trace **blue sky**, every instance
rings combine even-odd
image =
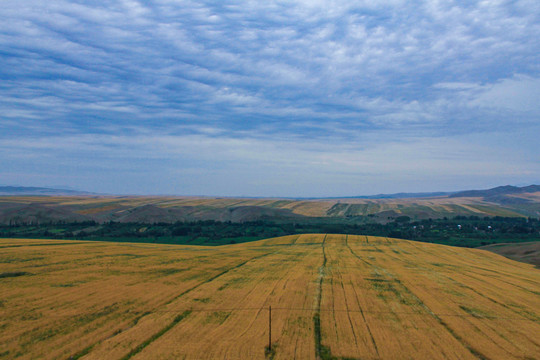
[[[0,10],[0,184],[35,186],[64,185],[90,191],[123,194],[158,194],[252,196],[339,196],[412,191],[454,190],[540,182],[540,3],[536,1],[306,1],[62,1],[2,0]]]

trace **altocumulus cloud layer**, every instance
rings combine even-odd
[[[1,183],[27,185],[64,184],[93,191],[116,193],[155,193],[286,196],[332,196],[386,192],[446,190],[534,182],[540,179],[540,7],[539,1],[488,1],[463,3],[459,1],[276,1],[61,1],[3,0],[0,5],[0,115]]]

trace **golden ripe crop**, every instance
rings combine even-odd
[[[540,271],[530,265],[515,262],[489,252],[376,237],[338,235],[306,234],[263,240],[257,242],[216,247],[10,239],[0,240],[0,358],[163,359],[340,359],[385,359],[408,358],[443,359],[509,359],[540,358]],[[268,348],[269,306],[272,306],[272,347]]]

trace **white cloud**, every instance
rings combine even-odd
[[[209,171],[217,158],[246,174],[257,160],[266,166],[258,171],[272,175],[281,167],[315,173],[322,168],[326,174],[339,173],[338,164],[349,174],[364,179],[407,171],[406,166],[420,170],[440,167],[439,157],[463,147],[476,155],[473,161],[459,151],[459,160],[445,161],[439,176],[448,176],[452,171],[487,176],[486,162],[499,177],[510,164],[491,142],[485,151],[451,139],[473,133],[476,141],[492,131],[513,131],[517,123],[526,132],[538,124],[540,111],[540,26],[537,1],[491,2],[321,1],[254,1],[221,3],[122,0],[109,2],[27,1],[4,0],[0,9],[1,82],[0,87],[0,145],[5,145],[16,134],[21,145],[7,155],[11,158],[48,151],[85,156],[95,151],[111,169],[124,156],[135,154],[157,160],[190,159],[191,171]],[[533,158],[538,150],[534,140],[527,138],[521,144],[523,158]],[[40,138],[40,133],[60,133],[56,137]],[[135,136],[132,141],[124,136],[111,136],[116,132]],[[300,175],[290,175],[289,182],[299,181]],[[521,165],[532,162],[511,159]],[[250,164],[241,170],[236,164]],[[517,145],[508,152],[517,154]],[[73,149],[80,144],[82,154]],[[521,166],[514,174],[523,174]]]
[[[540,78],[534,78],[526,76],[516,76],[512,78],[505,79],[493,84],[486,85],[481,88],[477,97],[471,103],[482,107],[499,109],[500,108],[520,112],[534,112],[536,117],[540,116]]]
[[[194,190],[183,194],[209,193],[220,187],[222,195],[265,195],[298,196],[358,194],[360,190],[377,192],[376,182],[389,190],[390,183],[397,181],[408,190],[441,190],[446,178],[453,178],[457,187],[461,184],[457,178],[462,177],[463,186],[472,179],[508,178],[510,169],[514,180],[536,176],[540,170],[537,162],[516,158],[516,154],[511,151],[512,144],[500,149],[492,144],[484,144],[476,137],[461,137],[445,140],[442,145],[440,139],[419,138],[415,141],[370,142],[356,145],[339,143],[326,144],[325,149],[321,149],[321,143],[307,139],[294,141],[248,137],[215,136],[207,134],[179,135],[153,133],[127,136],[79,135],[71,137],[45,137],[22,142],[13,140],[3,142],[2,147],[8,147],[16,159],[22,163],[28,160],[40,162],[55,159],[55,168],[75,168],[83,161],[88,169],[95,169],[95,177],[99,179],[108,171],[137,177],[146,178],[148,173],[160,173],[163,182],[160,192],[169,192],[174,181],[172,177],[193,174],[205,175],[197,183],[188,184]],[[241,179],[244,188],[238,186],[237,179]],[[424,179],[430,179],[430,185],[426,185]],[[305,188],[290,190],[300,185]],[[340,188],[334,188],[335,184],[340,184]]]

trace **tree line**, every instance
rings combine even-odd
[[[332,233],[379,236],[414,240],[459,246],[472,247],[504,242],[519,242],[540,240],[540,220],[535,218],[459,216],[453,218],[431,219],[412,221],[408,216],[400,216],[383,223],[352,221],[348,219],[314,218],[304,222],[280,222],[269,220],[261,220],[237,223],[208,220],[202,221],[167,223],[122,223],[116,222],[98,223],[93,221],[77,222],[58,222],[54,223],[5,225],[0,226],[0,237],[9,238],[36,238],[144,242],[175,244],[220,245],[250,241],[280,236],[307,233]]]

